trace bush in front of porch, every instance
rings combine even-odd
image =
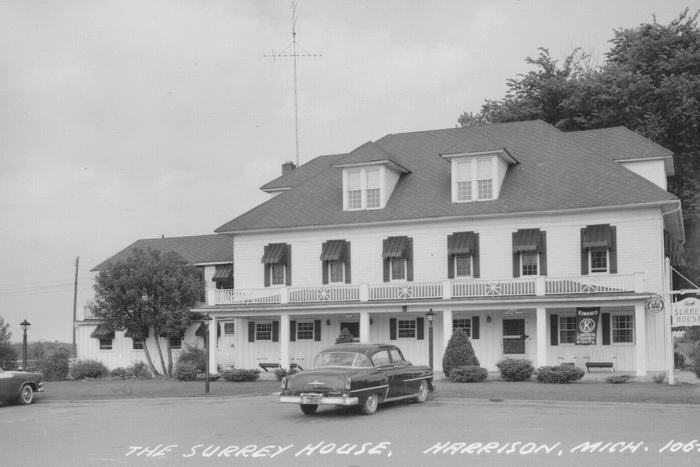
[[[583,369],[570,365],[559,365],[557,366],[543,366],[537,369],[537,375],[536,377],[539,382],[545,383],[564,384],[579,380],[586,374]]]
[[[443,370],[443,374],[447,377],[451,376],[451,371],[455,368],[465,366],[479,366],[479,362],[476,356],[468,336],[462,329],[457,329],[453,334],[448,343],[445,352],[442,363]]]
[[[487,379],[488,373],[486,369],[476,365],[469,365],[467,366],[460,366],[452,369],[450,375],[450,379],[455,382],[481,382]]]
[[[499,369],[502,378],[506,381],[523,381],[527,380],[531,377],[535,370],[532,364],[532,361],[525,359],[520,359],[506,358],[506,359],[499,361],[496,365]]]

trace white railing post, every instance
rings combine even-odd
[[[369,301],[369,285],[366,283],[361,283],[359,287],[359,301],[361,302],[365,302]]]
[[[452,298],[452,281],[448,279],[448,280],[443,281],[442,286],[442,297],[444,300],[448,300]]]
[[[289,288],[287,287],[283,287],[281,288],[280,289],[280,304],[288,304],[289,302]]]
[[[543,276],[539,276],[535,278],[535,295],[538,296],[544,296],[546,293],[546,284],[545,277]]]
[[[217,305],[216,288],[212,287],[207,287],[206,290],[206,299],[207,305],[212,306]]]

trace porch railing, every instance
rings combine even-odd
[[[536,295],[536,278],[527,278],[525,279],[518,279],[494,281],[486,280],[458,281],[452,282],[452,297],[457,298],[480,297],[510,296],[519,296]]]
[[[583,294],[619,292],[631,292],[637,290],[641,285],[636,283],[640,278],[633,275],[619,275],[597,276],[582,276],[558,278],[545,278],[545,294],[550,295]]]
[[[388,300],[411,299],[434,299],[443,297],[443,282],[425,283],[416,283],[408,282],[406,283],[386,283],[369,285],[369,300]]]

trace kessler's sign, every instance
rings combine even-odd
[[[598,306],[593,308],[577,308],[576,323],[576,345],[595,345],[598,325],[598,320],[600,309]]]
[[[688,298],[681,301],[673,303],[672,307],[671,320],[672,326],[700,326],[700,300],[693,298]]]

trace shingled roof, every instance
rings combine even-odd
[[[367,143],[345,156],[334,156],[334,163],[323,169],[287,190],[216,229],[218,233],[269,230],[305,227],[343,225],[437,218],[555,211],[670,202],[675,202],[676,198],[653,183],[614,162],[602,146],[594,151],[573,137],[542,121],[528,121],[464,128],[456,128],[388,135],[371,144],[372,152],[376,157],[380,149],[389,159],[407,170],[401,177],[384,209],[372,210],[343,211],[341,170],[337,166],[363,158],[357,154],[366,155]],[[478,148],[503,149],[517,162],[508,169],[499,198],[495,200],[464,203],[451,203],[451,165],[440,154],[453,153],[456,148]],[[316,160],[308,164],[320,164]]]
[[[145,250],[149,248],[163,252],[173,251],[183,256],[189,263],[194,265],[212,263],[233,263],[233,248],[231,238],[227,236],[215,234],[207,235],[145,239],[138,240],[93,268],[92,271],[99,271],[105,268],[108,264],[124,260],[129,257],[134,249],[141,249]]]

